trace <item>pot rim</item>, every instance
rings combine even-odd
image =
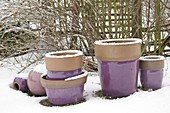
[[[49,80],[45,78],[47,75],[42,76],[41,79],[41,83],[44,88],[68,88],[72,87],[79,86],[85,83],[87,79],[88,74],[87,71],[83,71],[83,73],[78,75],[78,76],[71,77],[63,80]]]
[[[156,55],[152,55],[150,56],[144,56],[139,58],[139,60],[144,61],[149,61],[147,62],[152,61],[156,61],[165,60],[165,57],[164,56]]]
[[[54,52],[46,53],[45,57],[45,61],[46,69],[52,71],[68,71],[78,69],[83,67],[83,52],[82,52],[79,50],[62,50],[64,51],[60,51]]]
[[[141,41],[142,43],[141,39],[133,38],[130,38],[126,39],[113,39],[101,40],[97,41],[94,43],[95,49],[95,55],[97,59],[104,61],[129,61],[139,59],[141,55]]]
[[[83,54],[83,52],[78,50],[62,50],[64,51],[59,51],[46,53],[45,57],[52,58],[68,58],[73,57],[82,56]],[[55,54],[67,54],[65,55],[53,55]],[[70,55],[70,53],[71,53],[71,54]]]
[[[160,70],[164,68],[164,60],[165,60],[164,56],[150,55],[152,56],[148,56],[140,57],[139,60],[139,68],[142,70]]]
[[[126,45],[137,44],[142,43],[142,40],[137,38],[128,38],[126,39],[113,39],[99,40],[94,42],[95,45],[109,45],[107,46],[112,45]],[[112,42],[113,43],[108,43],[108,42]]]

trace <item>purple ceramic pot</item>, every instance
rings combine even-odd
[[[27,84],[27,79],[26,79],[19,77],[15,77],[14,82],[13,80],[13,85],[14,89],[19,90],[23,92],[28,92],[29,90]]]
[[[156,90],[161,88],[163,76],[164,61],[164,57],[162,56],[144,56],[146,57],[141,57],[139,61],[140,61],[140,74],[141,72],[140,78],[141,84],[143,89],[146,90],[153,89],[151,90]]]
[[[46,92],[46,93],[48,97],[49,102],[50,102],[54,105],[63,105],[75,103],[81,101],[81,100],[83,97],[84,83],[86,82],[87,78],[87,72],[83,72],[82,74],[75,76],[77,77],[73,77],[63,80],[50,80],[45,76],[41,77],[41,82],[43,87],[45,88]]]
[[[48,100],[54,105],[64,105],[74,103],[81,101],[83,97],[83,93],[84,85],[80,85],[82,86],[78,86],[69,88],[55,88],[57,89],[50,88],[46,88],[47,96],[48,96]]]
[[[82,73],[82,69],[75,69],[77,70],[65,71],[47,71],[47,75],[49,79],[51,79],[56,80],[54,79],[59,80],[64,80],[64,79],[78,75]]]
[[[31,70],[29,73],[27,82],[29,90],[30,90],[33,95],[41,96],[46,95],[46,93],[44,87],[42,87],[40,80],[42,73],[34,71],[35,70]]]
[[[114,39],[100,40],[95,42],[95,55],[98,61],[98,69],[100,77],[101,85],[103,94],[112,98],[124,97],[129,95],[135,92],[137,87],[138,64],[138,60],[141,55],[141,41],[142,40],[133,38],[131,39]]]
[[[150,89],[155,90],[160,89],[162,84],[163,74],[163,70],[141,70],[141,74],[140,78],[143,89],[146,90]]]
[[[137,60],[122,62],[114,62],[102,61],[98,60],[98,69],[100,77],[103,94],[107,96],[111,96],[113,98],[122,97],[127,96],[135,92],[137,87],[137,83],[138,67],[138,62]]]

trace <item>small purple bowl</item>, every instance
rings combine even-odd
[[[82,69],[75,69],[77,70],[65,71],[47,71],[47,75],[49,79],[54,80],[62,80],[66,79],[70,77],[76,76],[82,73]]]
[[[13,80],[13,85],[14,89],[19,90],[25,93],[29,91],[27,83],[27,79],[19,77],[15,77],[14,82]]]
[[[84,85],[87,79],[87,72],[83,72],[82,74],[78,75],[74,78],[74,77],[63,80],[49,80],[47,76],[48,75],[46,75],[42,77],[41,78],[41,83],[44,88],[45,88],[46,92],[46,93],[48,97],[49,102],[53,104],[54,105],[63,105],[76,103],[82,100],[83,99],[83,95]]]

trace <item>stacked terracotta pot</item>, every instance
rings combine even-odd
[[[82,72],[83,60],[83,54],[81,51],[75,50],[64,50],[66,51],[62,51],[47,53],[45,56],[45,61],[47,70],[47,75],[44,75],[41,79],[42,86],[45,88],[48,98],[49,102],[50,102],[55,105],[62,105],[69,104],[81,101],[83,97],[84,83],[86,82],[87,76],[87,72],[83,71]]]

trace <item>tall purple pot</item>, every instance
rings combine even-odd
[[[108,96],[112,98],[124,97],[134,93],[136,90],[137,86],[138,64],[138,60],[141,55],[141,40],[139,39],[110,39],[106,40],[100,40],[95,42],[95,55],[98,61],[98,68],[101,84],[102,91],[105,96]]]

